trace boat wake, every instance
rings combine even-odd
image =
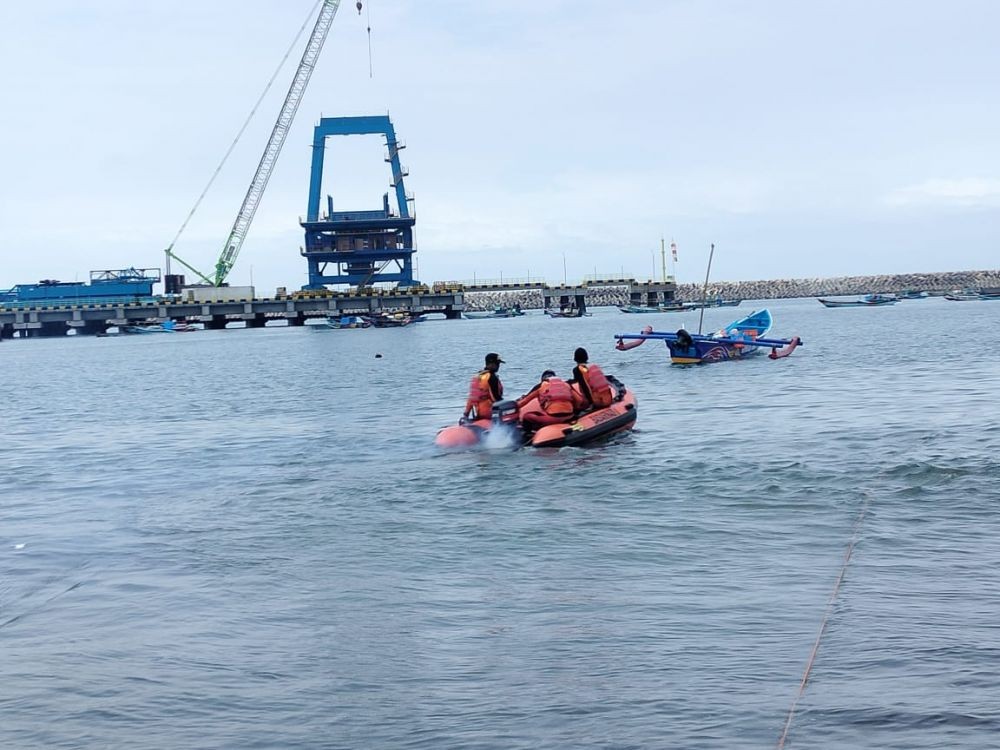
[[[510,425],[500,424],[485,432],[481,442],[481,446],[484,450],[491,451],[496,451],[513,450],[521,447],[523,440],[521,432]]]

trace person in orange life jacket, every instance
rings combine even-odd
[[[497,374],[500,364],[504,363],[497,353],[488,353],[485,357],[485,367],[473,377],[470,386],[469,393],[462,419],[486,419],[490,418],[493,403],[501,400],[503,396],[503,386]]]
[[[569,384],[557,377],[552,370],[546,370],[542,375],[539,383],[518,400],[518,406],[522,409],[530,402],[537,398],[537,405],[534,409],[520,413],[522,421],[527,427],[536,429],[546,425],[564,423],[572,420],[576,410],[574,394]]]
[[[547,369],[542,374],[538,383],[534,385],[531,389],[517,400],[517,405],[520,410],[522,408],[532,400],[537,397],[539,389],[548,377],[554,377],[555,375],[553,370]]]
[[[588,353],[583,347],[575,349],[574,356],[575,366],[573,372],[573,378],[569,383],[574,383],[578,386],[585,407],[604,408],[612,404],[614,396],[610,383],[599,366],[588,363]]]
[[[572,390],[567,382],[557,377],[553,370],[545,370],[542,374],[539,382],[517,401],[518,408],[523,408],[531,401],[537,398],[543,411],[551,416],[566,417],[571,416],[575,410],[575,402]]]

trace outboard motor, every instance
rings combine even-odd
[[[513,400],[503,400],[494,403],[492,406],[492,420],[494,424],[515,424],[518,419],[518,409],[517,402]]]

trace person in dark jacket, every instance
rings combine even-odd
[[[574,360],[576,364],[573,370],[573,378],[568,382],[576,384],[584,402],[584,407],[604,408],[612,404],[614,396],[610,383],[599,366],[589,363],[589,357],[586,349],[579,347],[574,351]]]

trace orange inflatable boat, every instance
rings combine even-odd
[[[477,447],[495,440],[497,445],[515,448],[523,446],[546,447],[582,446],[632,428],[637,417],[637,404],[634,394],[613,376],[607,376],[615,394],[612,404],[605,408],[588,410],[565,421],[538,426],[531,420],[530,415],[542,412],[536,399],[531,399],[519,408],[517,401],[502,401],[494,404],[492,418],[461,422],[439,430],[434,443],[441,448],[457,449]]]

